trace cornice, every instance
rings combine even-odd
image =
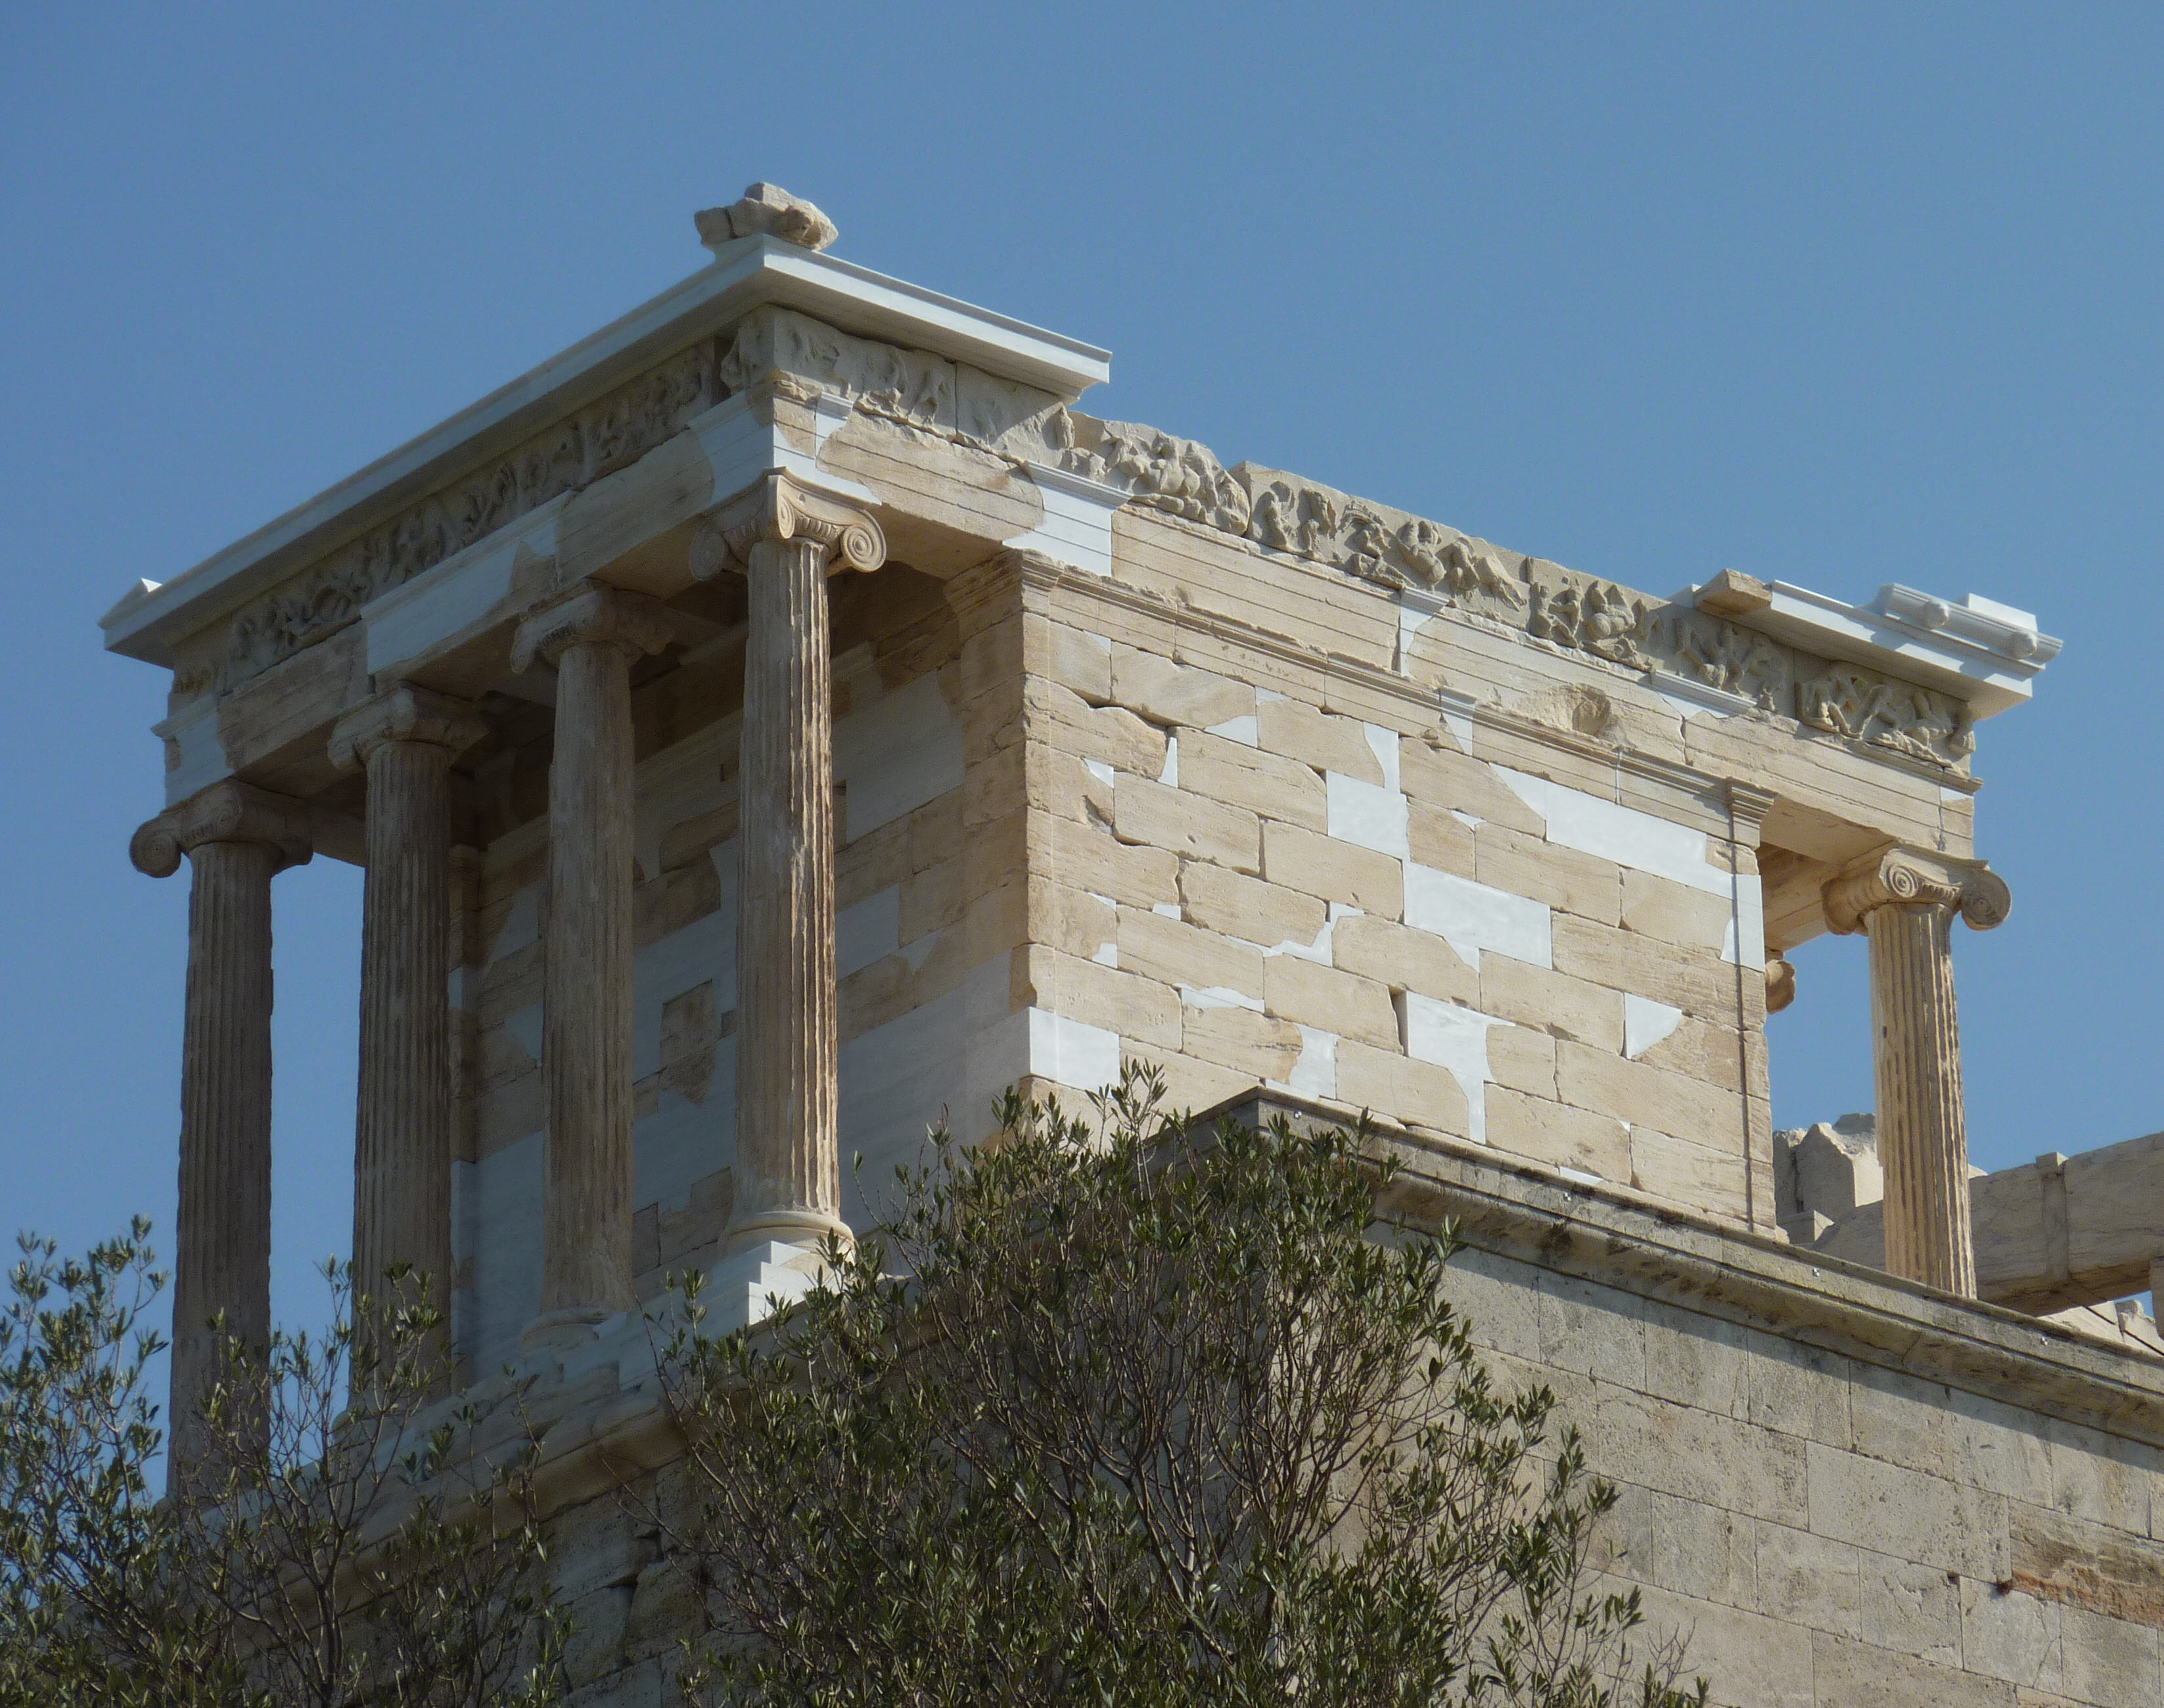
[[[320,494],[163,584],[139,581],[101,619],[108,650],[170,666],[175,641],[236,609],[281,581],[648,371],[726,331],[751,309],[768,303],[798,309],[845,332],[944,356],[1071,402],[1110,376],[1110,352],[767,234],[721,244],[709,265]]]

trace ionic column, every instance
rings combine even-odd
[[[2011,910],[2007,885],[1983,863],[1896,848],[1850,867],[1825,887],[1827,923],[1838,933],[1867,933],[1869,938],[1878,1149],[1885,1175],[1885,1257],[1888,1271],[1967,1296],[1976,1295],[1958,1024],[1951,952],[1951,926],[1957,912],[1978,931],[2001,924]]]
[[[837,1121],[837,1038],[830,639],[827,578],[833,570],[875,570],[885,559],[885,539],[875,520],[772,475],[702,535],[692,565],[703,578],[734,565],[746,576],[748,612],[741,752],[738,928],[739,1049],[733,1211],[724,1248],[731,1251],[769,1240],[812,1247],[829,1235],[850,1237],[841,1215]]]
[[[168,1418],[171,1475],[179,1479],[200,1462],[202,1446],[197,1408],[220,1362],[220,1341],[211,1324],[222,1312],[228,1336],[260,1351],[270,1337],[272,949],[270,882],[276,873],[312,856],[306,805],[228,780],[212,786],[144,824],[131,840],[130,856],[138,870],[160,878],[174,873],[185,853],[192,867],[189,952],[182,1068],[178,1206],[174,1239],[172,1348]]]
[[[528,1345],[578,1337],[589,1326],[634,1305],[633,1250],[634,763],[629,671],[634,660],[664,648],[675,631],[664,608],[652,598],[592,584],[526,619],[514,639],[512,669],[523,672],[540,658],[557,669],[554,743],[551,767],[544,991],[544,1191],[543,1313],[526,1332]]]
[[[386,1295],[386,1273],[397,1265],[411,1266],[414,1284],[426,1280],[433,1307],[449,1316],[453,1283],[450,1188],[452,1090],[449,1048],[450,763],[486,733],[486,725],[463,702],[401,683],[345,715],[334,728],[329,753],[339,770],[365,769],[367,836],[356,1133],[354,1259],[358,1291]]]

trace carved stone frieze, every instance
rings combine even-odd
[[[1765,636],[1704,612],[1675,607],[1656,628],[1655,650],[1668,668],[1694,681],[1747,700],[1762,710],[1788,714],[1794,703],[1794,655]]]
[[[1795,716],[1806,725],[1925,761],[1947,766],[1956,763],[1973,751],[1972,715],[1967,706],[1937,691],[1889,679],[1854,665],[1841,663],[1799,686]]]
[[[854,337],[795,311],[767,305],[747,313],[717,371],[722,385],[734,394],[771,376],[785,376],[810,381],[869,413],[934,431],[955,429],[956,364],[927,353]]]
[[[1234,533],[1247,533],[1251,506],[1247,492],[1206,446],[1144,425],[1102,420],[1064,407],[1045,419],[1042,426],[1048,455],[1038,459],[1129,492],[1131,502]]]
[[[1644,649],[1648,637],[1648,607],[1643,599],[1616,585],[1564,571],[1550,575],[1531,575],[1525,625],[1528,635],[1584,651],[1632,669],[1651,669],[1657,661]]]
[[[1418,587],[1454,604],[1521,623],[1532,596],[1525,560],[1423,518],[1359,499],[1282,471],[1242,462],[1232,472],[1252,499],[1247,535],[1268,548],[1344,569],[1348,573],[1387,587]]]
[[[716,358],[710,342],[679,354],[456,484],[428,497],[338,551],[308,572],[241,610],[232,621],[220,686],[231,688],[350,623],[363,606],[526,512],[632,462],[670,437],[714,399]]]

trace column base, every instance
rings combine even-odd
[[[596,1307],[575,1307],[544,1313],[532,1321],[520,1334],[521,1351],[565,1351],[593,1341],[597,1336],[599,1325],[616,1314]]]
[[[762,1322],[783,1308],[801,1300],[822,1281],[827,1270],[817,1246],[763,1239],[724,1256],[711,1272],[702,1292],[707,1311],[703,1329],[707,1335],[722,1335]]]
[[[791,1209],[756,1212],[740,1222],[733,1222],[724,1232],[722,1248],[724,1259],[752,1248],[769,1243],[797,1247],[815,1254],[830,1237],[838,1240],[845,1251],[854,1247],[854,1230],[843,1221],[813,1210]]]

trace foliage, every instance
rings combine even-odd
[[[1494,1705],[1494,1708],[1677,1708],[1704,1697],[1676,1687],[1679,1653],[1637,1640],[1638,1600],[1594,1587],[1590,1544],[1615,1492],[1589,1474],[1576,1433],[1551,1434],[1552,1395],[1496,1392],[1446,1293],[1452,1243],[1378,1226],[1377,1200],[1394,1172],[1362,1133],[1224,1125],[1194,1145],[1156,1114],[1162,1084],[1133,1068],[1087,1122],[1009,1095],[996,1141],[966,1150],[940,1134],[932,1162],[906,1172],[881,1238],[827,1252],[827,1282],[759,1332],[707,1337],[695,1280],[662,1362],[694,1492],[671,1542],[699,1588],[708,1627],[685,1672],[694,1697],[741,1704]]]
[[[197,1457],[165,1500],[151,1498],[149,1472],[162,1443],[145,1373],[161,1342],[140,1321],[161,1283],[139,1221],[127,1238],[98,1247],[84,1262],[56,1260],[53,1244],[25,1237],[0,1336],[0,1704],[232,1704],[234,1708],[445,1708],[555,1701],[565,1629],[543,1579],[547,1558],[529,1497],[530,1442],[465,1401],[440,1398],[452,1384],[442,1318],[423,1290],[394,1273],[380,1301],[355,1293],[349,1266],[330,1264],[334,1320],[321,1336],[277,1332],[266,1349],[227,1343],[222,1369],[201,1405]]]
[[[95,1701],[126,1708],[238,1702],[247,1699],[230,1632],[190,1592],[183,1515],[155,1499],[146,1473],[162,1444],[145,1373],[165,1342],[142,1321],[163,1283],[146,1243],[149,1225],[139,1218],[125,1237],[98,1245],[82,1259],[58,1258],[54,1243],[24,1234],[0,1321],[0,1704],[71,1708]]]

